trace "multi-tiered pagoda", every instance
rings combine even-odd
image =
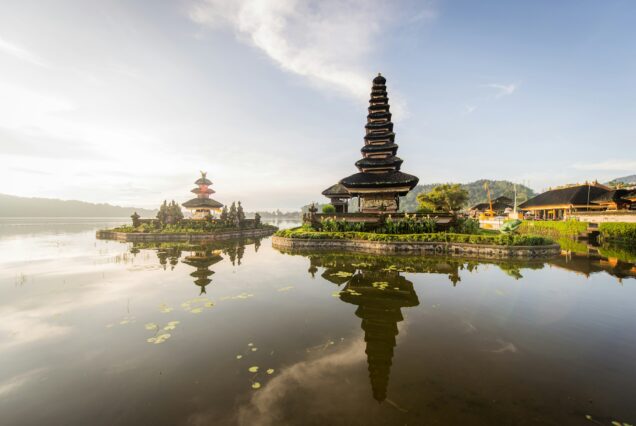
[[[418,177],[400,172],[403,160],[396,156],[398,146],[395,142],[395,137],[386,88],[386,79],[380,74],[373,79],[373,84],[369,104],[366,128],[365,145],[361,150],[363,158],[355,163],[360,172],[343,179],[340,182],[352,196],[359,196],[360,211],[369,213],[392,212],[397,212],[399,208],[399,197],[407,194],[419,181]]]
[[[193,219],[204,219],[219,212],[223,206],[220,202],[210,198],[211,193],[212,194],[216,192],[209,187],[213,184],[206,176],[207,172],[201,172],[201,177],[194,183],[198,186],[190,191],[198,196],[182,204],[182,206],[192,211]]]

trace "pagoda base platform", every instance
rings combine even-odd
[[[348,251],[375,254],[402,254],[435,255],[481,259],[523,259],[550,258],[560,255],[561,249],[558,244],[553,244],[538,246],[508,246],[484,244],[455,243],[447,242],[426,242],[416,241],[412,242],[390,241],[351,240],[341,239],[308,239],[273,236],[271,245],[278,250],[294,252],[313,251],[323,250],[328,251]]]
[[[244,238],[267,237],[277,231],[277,227],[269,225],[264,225],[258,228],[230,230],[211,233],[159,233],[119,232],[107,230],[102,230],[96,232],[96,239],[113,240],[124,242],[202,242],[226,240]]]

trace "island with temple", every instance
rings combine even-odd
[[[546,237],[517,234],[518,223],[513,223],[497,231],[482,230],[474,219],[460,216],[455,198],[468,197],[452,185],[445,185],[426,200],[418,195],[418,201],[432,207],[414,212],[401,211],[400,202],[419,182],[419,177],[401,171],[403,160],[396,155],[398,150],[385,78],[379,73],[372,81],[363,146],[361,150],[362,158],[354,163],[359,172],[343,178],[323,191],[322,195],[330,199],[331,203],[324,206],[321,214],[313,203],[303,217],[303,226],[279,231],[272,238],[273,247],[280,249],[329,249],[362,251],[376,253],[407,252],[486,257],[542,257],[559,255],[560,246]]]
[[[271,225],[262,223],[260,215],[256,213],[253,218],[246,218],[241,202],[232,202],[229,207],[209,197],[216,192],[211,188],[212,183],[207,177],[207,172],[201,172],[201,177],[194,182],[197,186],[190,191],[197,196],[179,205],[174,200],[169,203],[165,200],[160,207],[156,218],[141,218],[136,212],[131,216],[132,224],[109,229],[97,231],[96,235],[98,239],[109,239],[130,242],[201,242],[248,237],[252,238],[268,236],[275,232],[278,228]],[[182,207],[189,211],[191,217],[184,217]]]

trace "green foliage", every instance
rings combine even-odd
[[[326,232],[347,232],[352,231],[359,232],[364,231],[365,227],[364,223],[358,222],[350,223],[345,220],[337,221],[331,218],[321,218],[320,229]]]
[[[327,214],[334,213],[336,212],[336,208],[332,205],[330,204],[326,204],[322,206],[322,212]]]
[[[180,207],[173,199],[168,205],[167,200],[164,200],[157,214],[157,218],[161,224],[176,223],[184,217]]]
[[[484,183],[488,183],[491,193],[493,199],[501,196],[505,196],[514,200],[514,183],[508,181],[492,180],[482,180],[484,179],[465,184],[461,184],[462,188],[468,191],[468,199],[467,204],[469,207],[483,202],[487,202],[487,195],[484,189]],[[417,195],[431,191],[434,187],[440,184],[428,184],[426,185],[418,185],[404,197],[400,201],[401,210],[406,211],[416,211],[419,206],[417,199]],[[521,203],[534,196],[535,194],[533,190],[523,185],[517,184],[517,202]]]
[[[229,215],[227,206],[224,205],[220,215],[220,220],[223,222],[227,222],[228,218]]]
[[[238,201],[237,214],[237,223],[239,227],[242,227],[245,221],[245,216],[243,208],[240,201]]]
[[[238,214],[235,201],[234,203],[233,201],[232,203],[229,210],[228,217],[226,222],[228,225],[232,225],[236,226],[238,223]]]
[[[437,242],[460,243],[491,245],[512,246],[536,246],[553,244],[552,240],[540,236],[522,235],[488,234],[476,234],[432,233],[406,234],[382,234],[366,232],[341,232],[307,231],[300,228],[281,230],[276,233],[277,236],[288,238],[311,239],[356,240],[360,240],[394,242]]]
[[[376,231],[376,233],[395,234],[405,234],[428,233],[436,232],[436,223],[435,219],[427,217],[422,218],[418,218],[414,215],[408,215],[407,213],[403,219],[393,220],[392,216],[389,216],[382,227]]]
[[[257,228],[261,226],[261,216],[257,211],[254,216],[254,222],[255,228]]]
[[[519,228],[519,232],[522,234],[544,235],[556,238],[563,237],[575,237],[587,230],[587,223],[573,220],[567,221],[523,221]]]
[[[465,234],[477,234],[481,233],[479,221],[472,218],[458,217],[455,222],[455,224],[448,230],[452,233]]]
[[[614,240],[628,242],[632,243],[636,243],[636,223],[629,223],[618,222],[614,223],[603,223],[599,224],[599,230],[601,237],[605,240]]]
[[[468,194],[467,190],[463,189],[460,184],[443,184],[433,188],[430,192],[417,194],[417,199],[420,211],[429,212],[456,212],[462,209],[465,205],[468,199]]]

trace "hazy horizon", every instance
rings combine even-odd
[[[354,0],[317,2],[240,0],[116,1],[100,3],[67,0],[58,2],[26,1],[0,5],[0,194],[66,199],[154,209],[162,199],[187,200],[200,169],[208,172],[219,201],[243,200],[246,210],[294,210],[311,201],[326,202],[320,191],[356,171],[354,162],[360,158],[371,79],[380,71],[386,78],[403,171],[419,176],[421,183],[473,181],[479,179],[503,179],[525,184],[535,190],[587,180],[605,181],[636,173],[636,158],[632,148],[636,134],[636,52],[635,3],[623,1],[508,2],[498,1],[403,1],[394,3]]]

